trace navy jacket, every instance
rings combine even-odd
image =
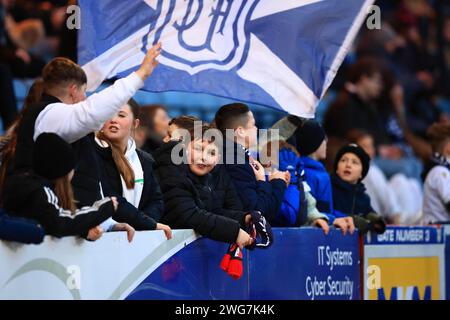
[[[333,190],[333,201],[335,210],[349,215],[365,216],[371,212],[375,212],[370,203],[370,198],[365,192],[366,189],[363,183],[351,184],[342,180],[337,174],[332,174],[331,178]]]
[[[332,174],[331,178],[333,189],[333,198],[335,214],[343,215],[346,214],[352,216],[355,226],[359,231],[360,233],[364,234],[370,231],[380,234],[384,233],[386,229],[386,221],[372,209],[370,202],[370,197],[365,192],[365,187],[363,183],[351,184],[342,180],[337,174]]]
[[[234,184],[245,211],[260,211],[271,224],[274,221],[281,207],[286,187],[286,183],[280,179],[275,179],[269,182],[265,181],[257,181],[251,165],[249,163],[249,156],[244,147],[235,143],[233,144],[225,140],[224,145],[223,161],[225,168],[232,180]],[[242,159],[244,163],[238,164],[238,159]]]
[[[4,210],[0,210],[0,239],[3,240],[12,241],[29,244],[38,244],[42,242],[45,236],[45,232],[43,228],[38,223],[33,220],[25,219],[24,218],[12,217],[6,214]]]

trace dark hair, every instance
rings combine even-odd
[[[169,121],[169,126],[171,125],[175,125],[180,128],[188,130],[188,131],[193,130],[195,121],[201,121],[201,119],[195,116],[185,115],[183,115],[178,117],[174,118]]]
[[[129,105],[131,110],[133,114],[134,119],[140,119],[141,115],[140,111],[141,109],[141,108],[137,102],[132,98],[130,98],[130,99],[127,103],[127,105]]]
[[[167,112],[167,110],[165,106],[161,105],[145,105],[140,108],[140,111],[141,117],[139,118],[141,122],[141,126],[146,127],[151,130],[154,130],[154,119],[156,114],[158,110],[162,110],[166,112]]]
[[[203,138],[206,131],[210,129],[214,128],[213,126],[197,117],[188,115],[183,115],[172,119],[169,123],[169,125],[175,125],[179,128],[187,130],[190,135],[191,140],[202,137]],[[196,133],[202,135],[199,137],[195,136]],[[202,122],[199,126],[196,122]]]
[[[44,82],[42,78],[38,78],[33,82],[24,101],[23,109],[28,109],[29,106],[40,101],[43,93],[44,87]]]
[[[450,139],[450,124],[448,123],[433,123],[428,129],[426,133],[427,136],[430,140],[433,150],[433,152],[440,152],[444,142],[449,139]]]
[[[229,104],[223,106],[217,111],[215,116],[214,123],[217,128],[224,133],[226,129],[235,129],[240,126],[246,127],[249,119],[248,114],[250,110],[248,106],[242,103],[233,103]]]
[[[213,128],[209,123],[205,122],[202,121],[201,125],[195,125],[188,129],[186,130],[188,130],[191,137],[191,140],[199,139],[201,138],[202,140],[205,139],[205,135],[206,131]],[[209,142],[213,142],[213,140],[208,140]],[[200,137],[199,135],[200,133]]]
[[[382,64],[377,60],[373,58],[362,58],[350,67],[347,74],[347,80],[350,82],[355,84],[359,82],[363,76],[371,77],[377,73],[381,73],[380,69]]]
[[[44,83],[44,92],[51,94],[52,91],[61,89],[70,84],[74,84],[78,86],[81,86],[87,83],[87,77],[83,69],[77,64],[67,58],[61,57],[56,57],[46,64],[42,72],[42,76]]]

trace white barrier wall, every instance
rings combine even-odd
[[[123,299],[141,282],[153,271],[166,260],[185,246],[195,240],[198,236],[191,230],[174,230],[172,239],[167,241],[162,231],[156,231],[136,232],[133,242],[128,244],[125,232],[106,233],[99,241],[91,242],[79,238],[69,237],[59,239],[46,236],[45,242],[39,245],[24,245],[12,242],[0,241],[0,299]]]

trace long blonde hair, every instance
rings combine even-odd
[[[100,131],[97,134],[97,138],[104,141],[108,143],[111,148],[112,153],[112,157],[117,169],[124,180],[127,188],[129,189],[133,189],[135,185],[135,177],[134,172],[128,160],[127,160],[123,151],[120,147],[113,143],[106,137],[104,133]]]
[[[119,146],[110,141],[101,130],[96,135],[98,139],[105,141],[111,147],[113,160],[120,174],[124,180],[127,188],[132,190],[135,186],[135,176],[134,171],[126,158],[124,153]],[[139,106],[134,99],[130,99],[127,103],[133,115],[133,121],[139,118]]]

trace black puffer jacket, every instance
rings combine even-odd
[[[156,164],[155,168],[157,177],[159,180],[164,200],[164,210],[162,221],[175,229],[187,229],[191,228],[202,235],[214,240],[232,243],[236,241],[240,228],[244,225],[245,213],[241,211],[242,207],[231,180],[226,172],[221,166],[217,166],[210,174],[200,177],[193,174],[186,164],[174,165],[171,160],[171,151],[178,142],[169,142],[161,147],[155,155]]]

